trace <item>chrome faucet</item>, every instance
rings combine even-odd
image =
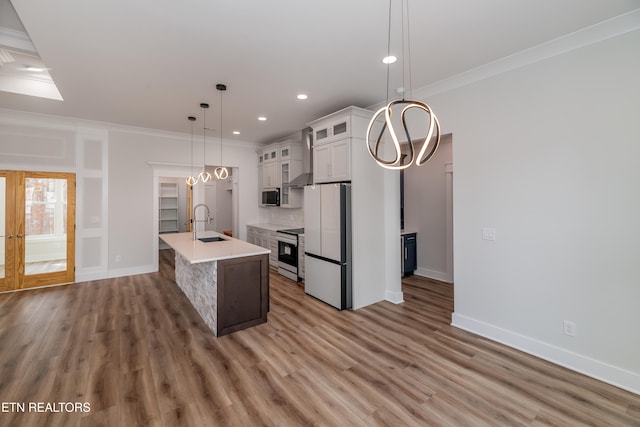
[[[209,224],[213,221],[212,220],[208,206],[205,204],[199,204],[194,207],[193,212],[193,241],[197,240],[197,223],[199,222],[203,222]],[[206,210],[206,219],[201,220],[197,220],[196,213],[198,207],[204,207]]]

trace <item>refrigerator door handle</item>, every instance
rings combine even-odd
[[[315,254],[307,252],[304,254],[313,258],[332,263],[338,265],[344,265],[345,263],[340,262],[340,261],[328,258]]]

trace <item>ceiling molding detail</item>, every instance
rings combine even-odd
[[[2,27],[0,27],[0,46],[1,46],[8,50],[16,50],[22,53],[32,55],[38,55],[37,51],[28,34],[24,32]]]
[[[156,137],[161,138],[171,138],[187,142],[190,141],[190,134],[122,125],[117,124],[51,115],[39,113],[25,112],[14,110],[0,108],[0,124],[7,124],[34,127],[42,129],[51,129],[82,132],[118,132]],[[263,147],[263,144],[241,140],[235,140],[223,139],[223,145],[229,147],[237,147],[255,149]],[[214,142],[219,143],[219,138],[215,138],[211,140],[207,137],[207,143],[210,144]]]
[[[435,95],[446,92],[486,79],[541,61],[593,44],[640,29],[640,8],[630,12],[599,23],[560,37],[544,43],[450,77],[421,88],[414,90],[412,95],[415,99],[424,100]],[[376,109],[381,107],[384,103],[378,103],[368,109]]]

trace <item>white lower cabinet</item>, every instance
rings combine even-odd
[[[270,267],[277,268],[278,266],[278,248],[277,233],[278,232],[263,228],[254,226],[247,226],[247,242],[267,249],[271,250],[269,258]]]
[[[277,231],[269,231],[269,239],[268,237],[269,248],[271,251],[269,259],[270,259],[270,265],[277,269],[278,265],[278,248]]]

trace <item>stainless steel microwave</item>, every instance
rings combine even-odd
[[[261,195],[261,206],[280,206],[280,188],[268,188],[262,190]]]

